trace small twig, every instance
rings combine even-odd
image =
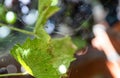
[[[0,74],[0,78],[2,77],[13,76],[22,76],[28,74],[26,73],[12,73],[8,74]]]
[[[20,32],[26,34],[34,36],[36,36],[36,34],[32,32],[25,30],[21,29],[11,26],[1,23],[0,22],[0,26],[5,26],[12,30]]]

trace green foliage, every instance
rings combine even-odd
[[[39,0],[39,4],[38,8],[39,12],[39,16],[34,30],[34,33],[40,36],[40,38],[43,34],[44,33],[45,34],[44,26],[48,18],[60,9],[56,6],[52,6],[51,3],[51,2],[55,0]],[[46,36],[48,35],[47,33]]]
[[[65,37],[67,38],[57,39],[53,39],[47,42],[43,39],[32,39],[34,40],[27,39],[27,40],[22,46],[20,45],[16,45],[13,50],[11,50],[12,55],[19,61],[28,72],[29,73],[37,78],[60,78],[61,76],[60,71],[59,73],[58,69],[61,64],[63,64],[68,68],[71,61],[74,60],[73,55],[75,51],[76,48],[72,43],[70,39],[71,38]]]
[[[5,21],[6,8],[5,9],[4,5],[0,4],[0,19],[1,21]]]
[[[77,36],[79,37],[74,37],[72,40],[75,45],[79,48],[82,48],[86,46],[87,44],[86,40],[83,40],[81,37]]]
[[[68,37],[64,37],[66,38],[58,39],[53,39],[51,45],[53,45],[51,46],[55,48],[53,48],[54,54],[53,52],[54,59],[53,57],[53,62],[55,62],[54,65],[54,67],[58,68],[59,65],[62,64],[66,65],[66,67],[69,67],[69,63],[75,59],[73,56],[74,53],[77,48],[72,42],[70,38]]]
[[[52,39],[46,32],[44,29],[44,26],[48,18],[54,13],[59,10],[58,7],[51,5],[51,1],[55,1],[53,0],[39,0],[39,14],[38,20],[35,27],[34,32],[37,36],[37,37],[32,40],[28,38],[23,45],[17,45],[11,50],[11,54],[14,56],[17,61],[19,61],[22,66],[26,69],[28,73],[32,75],[36,78],[60,78],[63,74],[60,73],[58,69],[61,64],[65,65],[67,69],[69,66],[70,62],[74,60],[75,58],[73,56],[74,53],[77,48],[76,47],[72,42],[70,38],[68,37]]]

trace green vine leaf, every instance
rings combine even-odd
[[[67,37],[63,38],[57,39],[52,39],[51,46],[52,44],[53,50],[53,54],[54,58],[52,60],[54,61],[54,65],[53,63],[54,67],[58,68],[57,67],[61,64],[67,65],[66,66],[68,69],[70,62],[74,60],[76,58],[73,57],[74,53],[77,48],[73,43],[72,44],[71,38]]]
[[[17,45],[11,50],[11,54],[15,57],[17,61],[19,61],[22,65],[28,72],[29,73],[35,77],[36,78],[60,78],[62,74],[60,73],[59,68],[60,65],[65,65],[67,69],[68,68],[71,61],[75,59],[73,56],[74,52],[75,52],[76,48],[73,43],[72,43],[70,38],[66,37],[66,38],[57,39],[53,39],[48,42],[45,42],[44,39],[32,39],[34,40],[27,39],[27,41],[22,45]]]

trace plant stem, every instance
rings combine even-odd
[[[13,76],[22,76],[27,74],[25,73],[13,73],[9,74],[0,74],[0,78],[2,77]]]
[[[0,22],[0,26],[5,26],[12,30],[20,32],[26,34],[34,36],[35,36],[37,35],[32,32],[25,30],[13,27],[14,26],[9,26],[5,24],[1,23]]]

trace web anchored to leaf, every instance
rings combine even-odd
[[[76,49],[75,45],[74,45],[69,37],[59,38],[54,39],[50,38],[50,36],[46,33],[44,29],[44,25],[49,17],[57,11],[59,10],[59,8],[55,6],[55,4],[51,2],[56,0],[39,0],[39,17],[35,27],[34,32],[37,36],[37,37],[32,40],[28,38],[23,45],[17,45],[11,50],[11,54],[14,56],[17,61],[19,61],[22,66],[26,69],[28,73],[32,75],[36,78],[59,78],[64,74],[66,73],[65,67],[66,69],[68,68],[71,61],[74,60],[73,55]],[[63,67],[63,71],[62,69]]]

